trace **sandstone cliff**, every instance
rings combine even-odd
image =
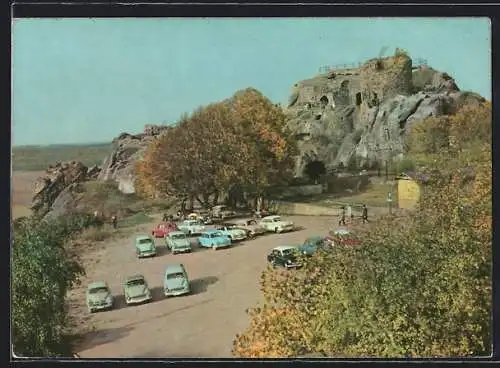
[[[74,201],[72,189],[79,183],[89,180],[95,180],[100,170],[97,166],[89,168],[79,161],[57,163],[48,167],[44,176],[39,178],[35,183],[34,188],[34,194],[31,209],[38,216],[53,215],[57,215],[65,213],[69,210]]]
[[[119,190],[125,193],[135,193],[134,185],[135,175],[135,164],[149,144],[164,131],[168,129],[168,126],[152,125],[146,125],[142,134],[132,135],[124,132],[117,138],[113,140],[113,146],[111,154],[105,158],[100,172],[97,179],[101,181],[117,181]]]
[[[322,167],[327,171],[336,169],[341,162],[345,167],[354,159],[360,167],[364,166],[383,165],[386,160],[402,158],[403,138],[412,125],[428,117],[454,113],[460,104],[476,103],[485,99],[476,94],[460,91],[452,76],[425,66],[413,66],[411,58],[403,54],[398,56],[368,60],[358,68],[333,70],[295,84],[285,111],[288,118],[287,126],[297,137],[300,152],[296,160],[296,177],[304,177],[308,165],[314,163],[316,168]],[[120,190],[125,193],[134,193],[135,163],[150,143],[169,127],[165,126],[147,126],[142,134],[134,135],[124,133],[114,140],[112,153],[105,159],[98,179],[104,181],[111,180],[117,182]]]
[[[304,176],[307,166],[312,163],[321,164],[326,171],[333,170],[341,164],[347,166],[353,158],[361,166],[369,166],[382,163],[386,160],[402,158],[403,149],[403,137],[410,129],[412,125],[428,117],[454,113],[459,105],[466,103],[473,103],[485,100],[476,94],[468,92],[461,92],[455,82],[449,75],[425,66],[414,67],[410,58],[405,55],[369,60],[359,68],[336,70],[296,83],[293,88],[286,111],[289,120],[288,126],[297,136],[300,153],[296,161],[296,177]]]

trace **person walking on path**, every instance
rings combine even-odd
[[[368,213],[367,209],[366,204],[363,204],[362,213],[362,217],[363,225],[365,222],[369,222],[368,219]]]
[[[112,225],[115,230],[117,227],[117,219],[116,215],[113,215],[111,219],[112,221]]]
[[[350,223],[352,223],[354,217],[352,212],[352,208],[350,204],[348,204],[346,212],[346,215],[349,220]]]
[[[341,224],[346,225],[345,221],[346,211],[345,206],[342,206],[341,209],[341,214],[339,222],[339,227]]]

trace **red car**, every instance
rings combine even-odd
[[[173,231],[178,231],[178,228],[176,224],[171,222],[163,222],[155,226],[152,231],[152,235],[156,238],[161,238],[165,237],[169,233]]]
[[[342,244],[343,245],[360,245],[360,239],[354,234],[348,230],[342,229],[336,229],[338,230],[333,230],[329,232],[329,236],[326,236],[325,239],[328,242],[333,246]]]

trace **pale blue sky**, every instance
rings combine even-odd
[[[13,25],[13,90],[12,117],[13,145],[65,143],[105,142],[125,131],[133,133],[140,132],[146,123],[175,122],[183,112],[189,112],[202,105],[229,97],[236,91],[248,87],[257,88],[274,102],[286,102],[292,86],[297,81],[314,76],[322,65],[362,61],[377,56],[383,46],[389,46],[388,54],[392,54],[396,46],[407,50],[413,58],[424,57],[433,68],[446,71],[454,77],[462,90],[471,90],[491,99],[490,23],[486,18],[451,19],[437,18],[337,18],[157,19],[126,19],[17,19]]]

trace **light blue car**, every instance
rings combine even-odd
[[[211,248],[215,250],[228,247],[231,245],[231,239],[220,231],[218,230],[207,230],[202,233],[198,238],[198,242],[201,247]]]

